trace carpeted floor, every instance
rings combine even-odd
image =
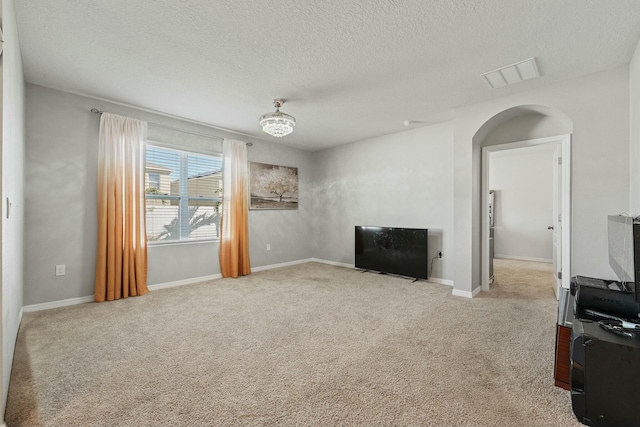
[[[533,263],[518,263],[496,260],[496,282],[490,291],[472,299],[451,296],[451,287],[314,263],[260,272],[238,279],[226,279],[152,292],[146,296],[102,304],[85,304],[24,315],[18,338],[5,418],[9,426],[38,425],[170,426],[239,425],[327,426],[338,425],[521,426],[579,426],[571,410],[569,393],[553,386],[554,337],[557,306],[550,283],[551,273]]]

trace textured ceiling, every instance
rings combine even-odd
[[[147,0],[15,0],[26,81],[31,83],[112,100],[188,118],[309,150],[315,150],[407,129],[403,120],[438,122],[451,119],[453,108],[628,64],[640,35],[640,0],[631,0],[267,0],[167,1]],[[489,89],[479,74],[534,56],[543,77],[496,89]],[[273,110],[272,98],[287,98],[282,110],[298,120],[294,133],[279,140],[260,131],[258,116]]]

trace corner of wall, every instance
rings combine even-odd
[[[629,135],[629,213],[633,215],[640,213],[640,171],[640,140],[640,122],[636,119],[640,113],[640,41],[639,41],[629,65],[629,124],[630,122]]]
[[[16,341],[22,313],[24,285],[24,185],[25,143],[25,84],[13,0],[2,0],[2,21],[4,36],[4,46],[2,60],[2,248],[1,252],[2,266],[2,317],[2,399],[0,403],[0,412],[4,414]]]

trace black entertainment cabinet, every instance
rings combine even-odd
[[[562,288],[559,301],[554,377],[557,386],[570,390],[573,411],[579,421],[586,425],[596,427],[640,426],[640,409],[636,406],[640,401],[640,333],[632,333],[625,335],[606,330],[600,323],[610,324],[610,316],[629,320],[629,316],[605,310],[620,304],[627,304],[625,311],[631,314],[631,301],[619,292],[611,291],[608,298],[602,289],[614,286],[617,282],[589,278],[575,277],[572,280],[572,291]]]
[[[575,319],[572,326],[571,341],[571,399],[574,413],[581,422],[589,426],[599,427],[612,426],[640,426],[640,366],[640,338],[622,336],[603,329],[598,322],[588,319]]]

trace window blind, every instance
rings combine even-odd
[[[147,145],[145,175],[146,221],[147,239],[150,244],[177,241],[213,239],[219,238],[220,208],[222,193],[222,157],[203,155],[185,151]]]

